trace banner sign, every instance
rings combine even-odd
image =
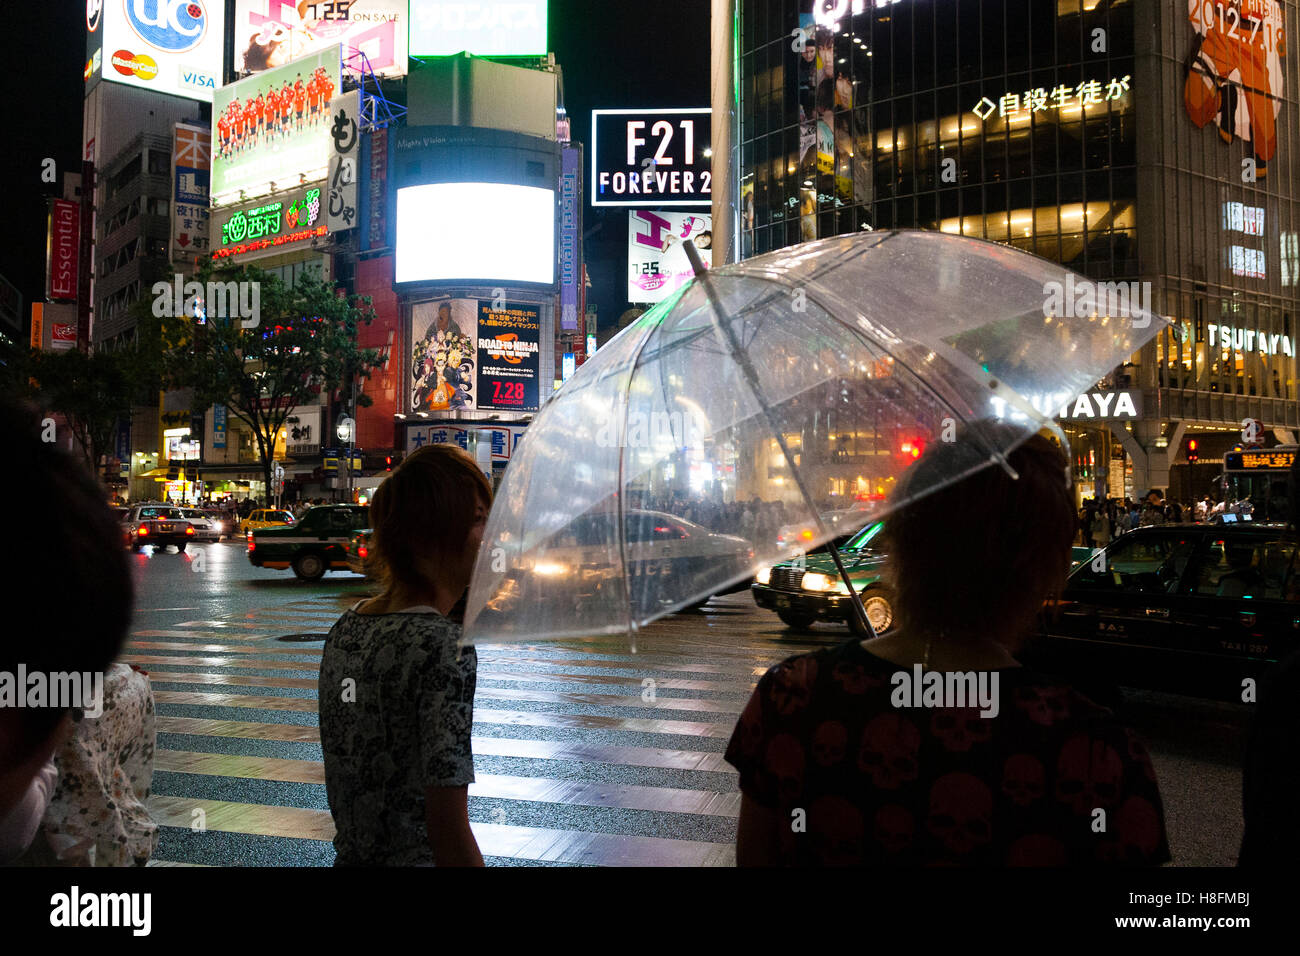
[[[78,261],[81,211],[78,203],[56,198],[52,201],[50,217],[49,262],[48,295],[50,299],[75,300],[77,296],[78,280]]]
[[[487,410],[535,411],[539,408],[540,305],[504,302],[502,308],[494,309],[492,300],[466,299],[445,299],[415,304],[412,311],[412,354],[410,370],[410,411]]]
[[[226,448],[227,423],[227,407],[223,404],[218,404],[213,406],[213,444],[214,448],[222,449]]]
[[[369,249],[384,248],[387,244],[387,224],[386,207],[387,191],[388,145],[387,140],[388,132],[386,127],[375,131],[369,136],[370,162],[368,188],[368,245]]]
[[[559,264],[561,291],[560,301],[561,305],[560,330],[568,332],[578,331],[578,287],[580,280],[580,257],[581,209],[579,199],[581,192],[579,159],[581,150],[571,147],[562,149],[562,165],[560,199],[560,245]]]
[[[329,104],[341,86],[341,63],[338,45],[300,58],[279,68],[262,72],[218,90],[212,103],[217,139],[212,166],[212,205],[224,206],[302,182],[325,178],[331,152]]]
[[[182,259],[196,255],[205,255],[210,251],[208,230],[211,153],[211,135],[209,129],[176,123],[174,132],[173,155],[173,208],[171,228],[171,246],[173,259]]]
[[[339,43],[343,44],[345,59],[354,52],[363,54],[376,76],[391,77],[404,76],[407,71],[407,28],[408,0],[237,0],[235,7],[235,72],[241,74],[262,72],[279,67],[299,57]]]
[[[220,259],[310,240],[328,235],[322,196],[322,186],[318,184],[286,193],[283,198],[251,204],[233,211],[224,211],[218,216],[219,234],[212,258]]]
[[[592,206],[686,206],[711,207],[711,111],[708,107],[670,110],[592,110],[591,202]]]
[[[410,0],[409,50],[411,56],[451,56],[462,52],[484,57],[545,56],[547,52],[547,0]]]
[[[659,303],[687,282],[694,274],[682,244],[688,238],[697,246],[706,265],[711,257],[706,254],[711,247],[711,215],[636,210],[629,214],[629,264],[627,300],[632,303]]]
[[[330,233],[353,228],[357,225],[359,142],[361,96],[359,88],[334,98],[329,105],[332,152],[329,166],[328,185],[327,225]]]

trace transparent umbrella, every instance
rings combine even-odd
[[[906,500],[893,492],[904,472],[931,442],[953,440],[964,423],[993,419],[1009,423],[927,487],[908,482],[907,495],[922,496],[983,467],[1008,467],[1006,453],[1044,427],[1066,440],[1054,420],[1060,406],[1086,391],[1169,323],[1137,307],[1126,286],[1102,286],[1039,258],[999,244],[927,231],[897,231],[824,239],[707,271],[635,321],[586,362],[540,412],[511,461],[490,514],[466,609],[466,641],[495,642],[628,634],[664,615],[748,585],[756,571],[874,520]],[[848,584],[837,549],[829,549]]]

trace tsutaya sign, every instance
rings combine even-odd
[[[1139,417],[1141,408],[1141,392],[1127,390],[1108,392],[1095,391],[1081,394],[1073,398],[1067,393],[1058,393],[1026,396],[1035,409],[1044,414],[1069,421],[1108,420],[1134,420]],[[1024,420],[1028,417],[1007,404],[1002,398],[991,398],[994,414],[999,419]]]
[[[1208,324],[1208,346],[1213,347],[1217,346],[1226,351],[1230,348],[1237,351],[1256,351],[1268,355],[1281,354],[1294,357],[1295,353],[1292,341],[1288,335],[1267,333],[1254,330],[1245,330],[1224,325]]]

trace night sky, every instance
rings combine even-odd
[[[26,306],[43,295],[45,242],[45,200],[60,188],[40,181],[43,159],[54,157],[59,173],[79,170],[85,38],[85,0],[50,0],[6,5],[5,27],[12,37],[32,38],[23,44],[22,65],[6,71],[3,102],[9,119],[7,140],[0,156],[7,226],[0,244],[0,272],[21,289]],[[550,46],[564,70],[565,101],[575,139],[589,143],[590,110],[597,108],[709,106],[709,0],[655,0],[654,4],[619,0],[550,0]],[[606,329],[625,309],[627,208],[599,209],[585,210],[586,256],[601,324]]]

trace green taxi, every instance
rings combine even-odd
[[[775,612],[783,623],[795,630],[805,629],[817,622],[847,623],[854,633],[868,638],[852,609],[852,597],[827,549],[822,548],[758,571],[751,592],[758,606]],[[875,521],[856,533],[831,543],[839,548],[840,556],[854,588],[860,595],[867,619],[877,636],[887,633],[897,625],[894,590],[891,585],[888,558],[885,550],[884,521]],[[1092,556],[1093,549],[1074,547],[1071,556],[1071,569]]]
[[[309,509],[296,524],[252,529],[247,534],[247,553],[251,564],[258,567],[286,569],[291,568],[300,579],[316,581],[330,569],[349,570],[347,549],[353,532],[368,527],[368,507],[343,504],[318,506]]]

